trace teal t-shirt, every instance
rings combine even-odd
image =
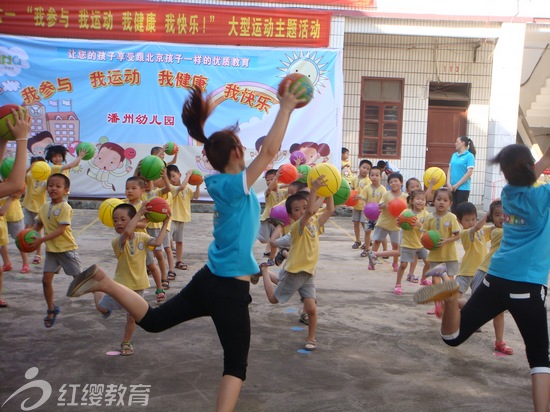
[[[509,280],[543,285],[547,286],[550,263],[550,185],[543,185],[539,187],[524,187],[507,185],[503,189],[501,198],[505,220],[503,226],[503,236],[500,247],[492,258],[488,271],[489,274]]]
[[[238,174],[229,174],[223,173],[210,176],[205,179],[206,188],[214,202],[214,217],[213,240],[209,247],[207,265],[214,274],[221,277],[233,277],[256,274],[259,270],[253,254],[253,246],[256,240],[260,223],[260,205],[253,188],[248,189],[245,170]]]
[[[453,153],[450,163],[451,169],[450,181],[451,185],[455,184],[465,175],[469,168],[473,168],[475,165],[475,158],[473,154],[467,150],[461,154],[457,152]],[[470,178],[460,186],[457,190],[470,191],[471,189],[471,178]]]

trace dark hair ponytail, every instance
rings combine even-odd
[[[476,152],[475,146],[472,140],[466,136],[460,136],[461,141],[464,142],[464,143],[469,151],[475,158]]]

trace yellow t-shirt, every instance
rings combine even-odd
[[[380,185],[376,188],[373,187],[371,182],[371,184],[364,187],[360,194],[361,199],[364,205],[369,204],[367,203],[373,202],[380,203],[383,195],[387,192],[386,188]]]
[[[490,229],[483,228],[472,234],[471,229],[464,229],[460,231],[460,237],[465,253],[459,266],[458,275],[463,276],[474,276],[477,269],[487,254],[487,249],[486,244],[490,239]]]
[[[490,264],[491,259],[495,252],[499,249],[500,245],[503,235],[503,228],[498,228],[493,226],[488,229],[490,233],[489,237],[491,242],[489,251],[482,262],[477,269],[482,271],[487,272]]]
[[[171,220],[177,222],[191,222],[191,200],[194,194],[194,190],[187,185],[183,190],[179,190],[179,186],[173,186],[172,184],[170,188],[172,196],[172,205],[171,209],[172,213]]]
[[[47,200],[47,193],[46,191],[47,181],[39,181],[33,178],[31,172],[28,172],[26,176],[26,190],[25,195],[22,202],[22,206],[26,209],[31,212],[36,213],[40,210],[41,206],[45,204]]]
[[[292,224],[290,229],[291,237],[291,245],[290,252],[284,267],[284,270],[291,273],[305,272],[314,276],[318,259],[319,251],[319,235],[324,232],[324,228],[319,226],[319,220],[317,215],[313,215],[302,230],[300,221],[297,221]]]
[[[412,230],[402,230],[401,247],[412,249],[422,249],[423,247],[420,241],[420,238],[422,233],[420,228],[414,226]],[[425,209],[417,213],[416,213],[411,209],[405,209],[414,214],[419,222],[423,224],[426,216],[429,214]]]
[[[377,221],[376,226],[389,231],[397,231],[401,228],[397,225],[396,217],[390,214],[387,208],[383,208],[379,217]],[[380,200],[379,204],[388,204],[392,200],[399,197],[406,201],[407,197],[408,197],[407,193],[401,192],[397,195],[395,195],[390,191],[386,191]]]
[[[118,262],[115,272],[114,280],[132,290],[141,290],[149,288],[150,284],[146,270],[146,253],[150,237],[147,233],[135,232],[132,239],[127,239],[124,245],[120,245],[120,235],[112,240],[112,247]]]
[[[71,224],[73,209],[67,202],[61,202],[56,204],[52,204],[51,201],[43,205],[40,209],[38,216],[44,227],[44,234],[47,235],[51,233],[61,225],[67,225],[66,230],[59,236],[45,242],[46,244],[46,251],[59,253],[78,249],[78,247],[72,233]]]
[[[361,194],[361,193],[365,187],[370,186],[372,183],[368,176],[363,178],[357,176],[352,180],[351,184],[351,188],[357,192],[357,193]],[[354,206],[354,210],[360,210],[362,211],[364,207],[363,200],[359,199],[358,203]]]
[[[20,200],[18,199],[14,199],[11,203],[9,207],[5,216],[7,222],[18,222],[22,220],[23,220],[24,216],[22,209]],[[1,204],[5,204],[5,202]]]
[[[270,212],[272,208],[282,202],[286,201],[287,193],[287,189],[279,189],[276,191],[271,191],[265,199],[265,206],[263,211],[260,217],[260,221],[264,221],[269,218]]]
[[[140,200],[135,204],[129,203],[131,202],[127,199],[124,199],[124,203],[132,204],[136,210],[137,211],[139,211],[141,208],[143,202]],[[135,232],[146,233],[146,229],[144,228],[137,228],[136,227]]]
[[[460,227],[456,217],[452,212],[447,212],[445,215],[440,217],[430,213],[425,217],[422,231],[437,230],[442,238],[448,238],[460,232]],[[458,261],[458,256],[455,242],[448,243],[434,250],[429,251],[428,261],[433,262],[443,262]]]
[[[68,177],[69,177],[70,169],[67,169],[63,170],[63,165],[51,165],[51,174],[60,173]]]
[[[4,216],[0,216],[0,246],[5,246],[9,244],[9,241],[7,224],[5,214]]]

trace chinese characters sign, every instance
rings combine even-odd
[[[171,3],[116,2],[45,0],[34,2],[23,0],[7,0],[0,5],[0,33],[19,35],[92,39],[155,41],[178,43],[226,45],[327,47],[329,43],[330,25],[330,12],[296,9],[221,7]]]

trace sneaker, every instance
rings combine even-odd
[[[432,281],[429,279],[423,279],[425,280],[420,280],[420,285],[425,286],[427,286],[432,285]]]
[[[399,283],[397,286],[396,284],[393,290],[393,293],[397,295],[402,295],[402,287]]]
[[[437,277],[441,277],[445,274],[447,273],[446,263],[441,263],[431,269],[426,273],[426,277],[432,277],[436,276]]]
[[[397,263],[392,263],[392,268],[394,272],[397,272],[399,267],[399,264]]]
[[[70,285],[67,291],[67,297],[78,297],[90,292],[93,288],[100,283],[93,278],[99,268],[94,264],[87,269],[83,272],[75,276]]]
[[[444,300],[450,297],[454,294],[459,291],[459,286],[457,282],[453,280],[454,281],[442,282],[424,287],[420,289],[414,294],[413,298],[415,302],[421,304],[430,302],[435,301],[439,301]]]

